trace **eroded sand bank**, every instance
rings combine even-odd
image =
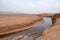
[[[35,40],[60,40],[60,14],[54,14],[54,16],[52,17],[56,18],[52,20],[54,20],[54,24],[49,28],[44,31],[43,33],[44,34]]]
[[[48,17],[52,18],[53,24],[52,26],[44,31],[41,36],[36,39],[37,40],[60,40],[60,15],[58,14],[53,14],[55,15],[50,16],[52,15],[46,16],[43,17]],[[26,40],[27,40],[28,37],[29,39],[30,40],[34,40],[34,39],[30,37],[30,39],[27,35],[26,38],[27,36]],[[38,15],[38,19],[42,16],[39,17]],[[24,37],[23,39],[25,40]],[[30,19],[30,18],[29,17],[29,19]],[[3,40],[4,40],[4,39],[3,38]],[[15,39],[14,38],[14,40],[15,40]]]

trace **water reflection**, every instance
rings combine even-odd
[[[52,25],[52,19],[50,18],[43,18],[46,24],[48,25]]]
[[[33,39],[37,37],[40,35],[40,33],[42,33],[43,31],[52,25],[52,21],[51,18],[43,18],[45,22],[42,24],[39,22],[39,23],[37,23],[35,25],[34,24],[32,28],[29,29],[22,32],[18,32],[9,36],[8,36],[8,38],[5,38],[5,39],[11,39],[12,40],[12,39],[20,39],[20,40],[25,40],[25,39],[28,40],[28,37],[29,39]],[[19,38],[18,36],[20,36]],[[20,39],[21,37],[22,39]],[[33,36],[31,37],[31,36]],[[32,35],[31,35],[32,34]],[[23,38],[22,38],[23,37]]]
[[[44,31],[44,29],[45,29],[51,26],[52,25],[52,21],[51,18],[43,18],[45,22],[45,23],[42,24],[38,23],[32,27],[33,28],[26,30],[28,31],[23,32],[26,34],[36,32],[38,33]]]

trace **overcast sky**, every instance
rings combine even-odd
[[[51,13],[60,13],[60,0],[0,0],[0,12],[14,12],[27,13],[48,13],[46,12]]]

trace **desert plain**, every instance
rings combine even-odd
[[[48,13],[44,14],[40,14],[34,15],[36,14],[32,15],[8,15],[10,16],[6,15],[8,16],[4,15],[6,16],[2,15],[2,17],[0,14],[0,35],[3,35],[16,32],[21,31],[23,31],[32,27],[32,25],[36,24],[34,23],[43,22],[41,21],[45,22],[44,21],[42,17],[47,17],[52,19],[52,25],[41,33],[43,34],[34,40],[60,40],[60,13],[56,13],[52,14],[53,13],[47,14]],[[5,40],[3,39],[5,38],[1,39],[1,40]],[[8,38],[7,40],[9,40]],[[8,35],[8,37],[9,37],[9,36]],[[7,37],[6,36],[6,38],[7,38]]]
[[[32,27],[29,25],[31,25],[40,21],[42,21],[42,18],[38,17],[39,16],[29,15],[24,15],[16,16],[18,15],[13,16],[9,15],[11,16],[6,15],[8,16],[4,15],[6,16],[0,16],[0,35],[1,35],[14,32],[17,31],[15,32],[20,31],[27,29]],[[28,26],[29,26],[29,27],[28,28]]]

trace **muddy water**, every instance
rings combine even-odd
[[[39,37],[43,31],[52,25],[52,21],[51,18],[43,18],[45,22],[46,23],[41,24],[40,22],[35,24],[33,27],[29,29],[22,32],[19,32],[15,34],[8,36],[0,40],[35,40],[35,38]]]

